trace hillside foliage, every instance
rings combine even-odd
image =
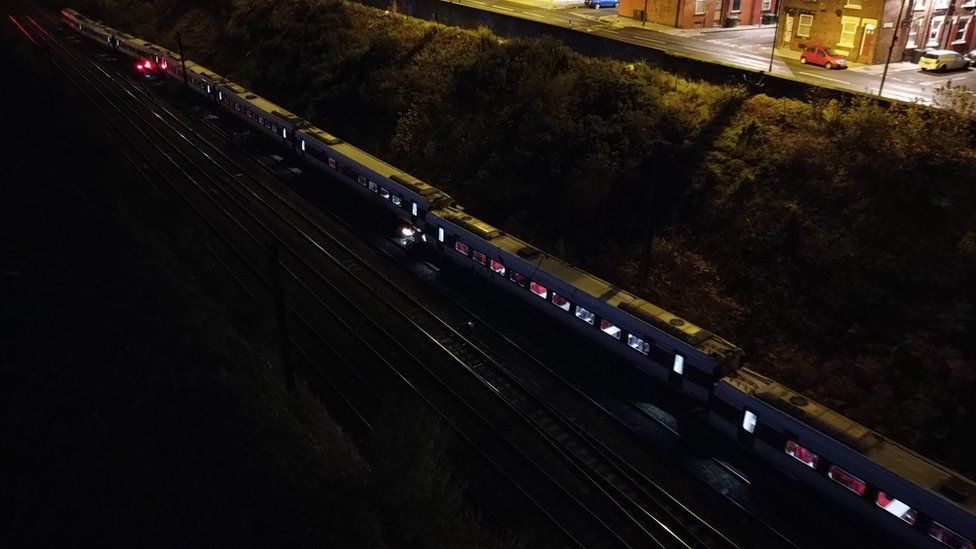
[[[189,55],[338,135],[451,193],[474,214],[629,288],[744,347],[752,366],[913,447],[972,474],[976,439],[974,316],[976,265],[976,143],[971,124],[953,112],[821,99],[801,101],[748,94],[743,88],[688,81],[647,66],[583,57],[550,38],[502,40],[486,30],[468,31],[382,12],[340,0],[224,0],[220,2],[100,0],[92,7],[111,23],[170,45],[180,29]],[[650,228],[655,233],[649,279],[640,281],[638,264]]]

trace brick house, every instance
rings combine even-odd
[[[774,15],[777,7],[777,0],[620,0],[619,13],[621,17],[631,17],[640,20],[642,12],[646,9],[646,21],[681,28],[702,28],[727,26],[734,21],[740,25],[757,25],[763,22],[763,14]]]
[[[907,10],[903,36],[899,45],[902,51],[901,60],[916,61],[920,51],[927,48],[948,49],[964,53],[976,49],[976,24],[974,20],[976,13],[976,0],[906,0]]]
[[[799,50],[801,44],[821,44],[834,49],[856,62],[871,64],[886,63],[891,39],[897,40],[891,52],[891,61],[916,61],[921,50],[927,48],[955,50],[964,53],[976,48],[976,24],[973,20],[976,0],[782,0],[778,46]],[[896,26],[900,27],[899,33],[895,33]]]

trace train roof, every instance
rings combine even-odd
[[[492,245],[532,263],[540,270],[568,283],[578,290],[612,307],[617,308],[697,348],[707,355],[718,357],[725,357],[742,353],[735,345],[690,322],[671,313],[561,259],[544,252],[525,242],[455,208],[446,208],[437,212],[443,217],[490,241]]]
[[[848,446],[880,466],[915,484],[954,502],[976,515],[976,483],[960,474],[937,463],[830,409],[775,381],[748,369],[743,368],[723,379],[729,384],[802,421]]]

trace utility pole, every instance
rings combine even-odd
[[[177,30],[177,41],[181,62],[182,74],[185,86],[188,86],[188,78],[186,69],[185,58],[181,36],[181,32]]]
[[[948,50],[951,42],[951,29],[953,15],[955,8],[956,0],[950,0],[946,13],[944,21],[940,31],[943,31],[944,37],[940,39],[940,49]]]
[[[902,0],[897,20],[888,50],[886,61],[882,76],[880,81],[878,94],[880,98],[883,92],[883,88],[888,70],[894,47],[899,38],[900,27],[903,14],[905,11],[905,0]]]
[[[776,26],[774,30],[774,34],[770,57],[769,68],[767,72],[772,73],[775,54],[775,50],[777,46],[780,24],[780,17],[782,10],[782,4],[784,0],[773,0],[777,2],[776,11]]]
[[[272,242],[268,248],[270,275],[271,273],[272,290],[275,307],[277,325],[279,336],[279,347],[287,388],[294,394],[296,386],[296,376],[290,354],[290,344],[287,323],[287,316],[283,293],[277,244]]]

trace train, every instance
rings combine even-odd
[[[69,28],[134,61],[143,70],[151,70],[185,84],[196,93],[287,148],[294,150],[302,159],[359,192],[403,221],[405,233],[461,268],[469,270],[590,341],[700,403],[707,412],[708,422],[717,430],[751,450],[753,454],[911,546],[976,549],[976,482],[912,451],[765,376],[741,365],[742,350],[727,340],[572,265],[467,213],[449,194],[361,150],[279,106],[166,47],[129,35],[67,8],[60,15]]]

